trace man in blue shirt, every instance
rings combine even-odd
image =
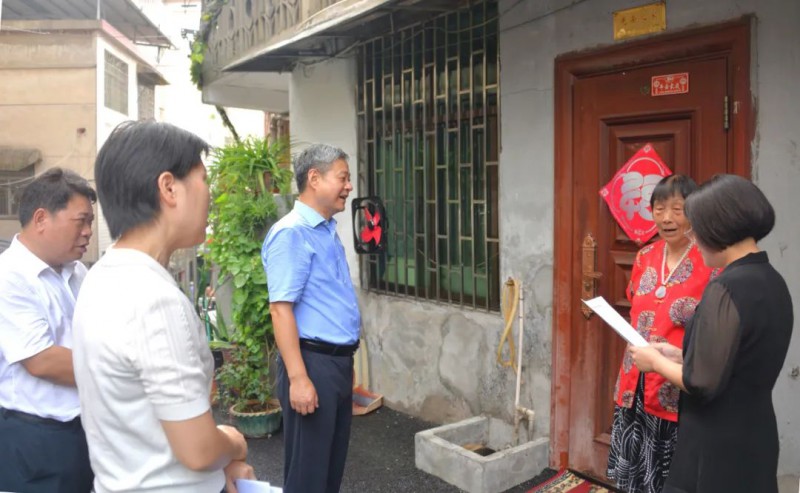
[[[279,352],[277,390],[284,414],[284,438],[285,446],[284,489],[286,493],[330,493],[339,491],[348,448],[352,413],[353,354],[359,345],[360,313],[343,246],[337,234],[333,215],[345,210],[346,200],[352,188],[347,155],[340,149],[324,144],[316,144],[303,151],[294,163],[295,177],[300,194],[292,211],[271,228],[262,246],[262,259],[268,282],[271,314]]]

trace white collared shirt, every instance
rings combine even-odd
[[[58,272],[36,256],[15,237],[9,248],[0,255],[0,407],[63,421],[68,421],[78,416],[80,411],[77,388],[60,385],[30,375],[21,362],[52,346],[72,347],[72,330],[71,321],[78,291],[86,274],[86,267],[78,261],[67,264]]]
[[[192,471],[181,464],[172,451],[160,421],[182,421],[194,418],[210,410],[210,390],[213,373],[213,363],[204,328],[189,298],[183,294],[167,270],[147,254],[137,250],[111,247],[87,275],[75,308],[73,361],[81,402],[82,422],[87,438],[92,468],[95,474],[94,490],[99,493],[110,491],[151,491],[177,493],[220,492],[225,482],[223,471]]]

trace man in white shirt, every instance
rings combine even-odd
[[[23,229],[0,257],[0,396],[0,491],[85,493],[91,490],[93,477],[89,462],[86,440],[79,416],[80,408],[72,361],[72,315],[77,294],[87,270],[79,260],[86,251],[92,232],[94,191],[86,180],[71,171],[53,168],[36,178],[23,191],[19,207],[19,218]]]

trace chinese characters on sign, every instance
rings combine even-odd
[[[687,72],[682,73],[654,76],[651,79],[651,96],[659,96],[689,93],[689,73]]]
[[[648,241],[656,232],[656,226],[653,220],[650,208],[650,201],[653,190],[661,179],[672,174],[671,170],[665,165],[649,142],[633,155],[618,171],[608,184],[600,190],[600,194],[609,206],[610,211],[621,227],[630,238],[638,244]]]
[[[613,12],[613,19],[614,39],[619,40],[664,31],[666,28],[666,6],[664,1],[655,3]]]

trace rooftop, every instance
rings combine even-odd
[[[2,21],[11,20],[104,20],[136,44],[166,47],[171,47],[172,43],[150,19],[130,0],[2,0],[0,4],[2,8]]]

